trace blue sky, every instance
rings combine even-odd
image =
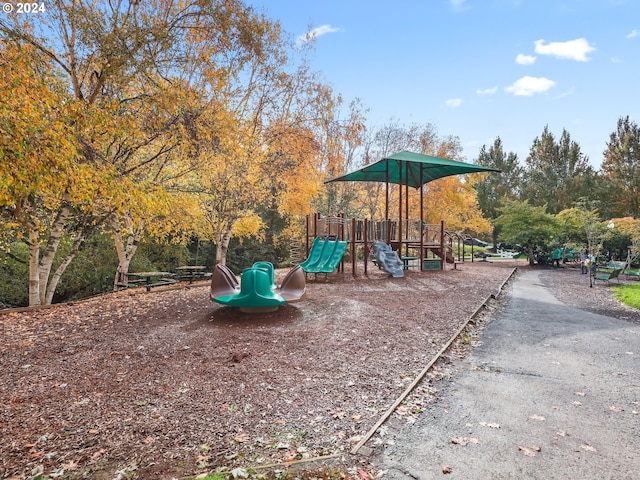
[[[309,32],[317,37],[310,64],[347,102],[359,97],[368,110],[368,125],[377,127],[394,119],[403,124],[434,124],[440,136],[459,136],[467,162],[477,158],[481,145],[490,146],[499,135],[506,151],[514,151],[523,163],[533,142],[547,124],[557,139],[565,128],[595,167],[600,167],[603,152],[619,118],[628,115],[636,123],[640,122],[640,0],[395,0],[246,0],[256,9],[281,22],[284,30],[295,38]]]

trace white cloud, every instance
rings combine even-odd
[[[585,62],[589,60],[587,54],[596,50],[595,47],[591,46],[585,38],[576,39],[564,42],[551,42],[545,45],[545,41],[541,39],[534,42],[535,46],[535,53],[542,55],[551,55],[560,58],[568,59]]]
[[[495,86],[494,87],[483,89],[477,89],[475,93],[481,96],[492,95],[496,93],[499,87]]]
[[[622,63],[622,60],[618,57],[612,57],[611,60],[612,63]]]
[[[454,98],[456,99],[449,99],[445,101],[446,106],[452,108],[456,108],[460,107],[462,103],[462,99],[458,98]]]
[[[562,93],[561,93],[555,97],[555,98],[559,99],[573,95],[574,89],[572,88]]]
[[[626,34],[626,38],[630,39],[638,36],[639,34],[640,36],[640,32],[639,32],[635,29],[634,28],[627,36]]]
[[[524,76],[505,89],[506,93],[511,93],[516,96],[531,96],[538,93],[543,93],[556,85],[556,82],[543,77],[538,77]]]
[[[326,34],[340,31],[341,30],[330,25],[325,24],[321,26],[317,27],[312,30],[301,35],[297,39],[298,44],[312,42],[321,36]]]
[[[530,65],[534,63],[535,63],[537,57],[528,55],[520,54],[518,54],[515,61],[519,64],[524,65]]]
[[[465,6],[466,0],[449,0],[450,3],[454,10],[461,11],[465,9]]]

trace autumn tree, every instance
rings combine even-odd
[[[601,168],[606,185],[607,202],[610,204],[609,208],[612,216],[617,217],[630,216],[636,218],[640,218],[640,127],[627,116],[618,120],[616,131],[611,134],[604,155],[604,160]]]
[[[52,239],[51,233],[70,229],[69,219],[73,210],[74,221],[97,228],[109,218],[120,254],[136,244],[141,234],[152,225],[160,225],[153,218],[171,218],[167,213],[172,197],[165,193],[166,182],[180,172],[192,169],[189,163],[198,155],[177,155],[178,149],[192,138],[182,134],[201,110],[182,107],[174,87],[200,88],[202,83],[192,83],[193,79],[208,78],[207,84],[214,90],[226,86],[229,60],[259,54],[264,41],[269,41],[268,22],[237,0],[204,2],[192,1],[177,3],[165,1],[146,2],[120,1],[108,3],[58,0],[47,5],[47,11],[41,15],[23,18],[11,17],[0,20],[0,32],[4,42],[30,45],[53,65],[68,88],[76,117],[68,124],[74,128],[71,137],[78,146],[78,164],[93,169],[84,182],[103,186],[96,190],[90,202],[76,205],[61,202],[51,211],[55,221],[43,237]],[[38,291],[50,268],[42,264],[35,280],[33,271],[30,283]],[[121,257],[120,273],[125,273],[134,248]],[[54,258],[57,248],[55,243],[47,246],[47,261]],[[41,294],[34,294],[31,302],[45,302]]]
[[[0,44],[0,173],[0,210],[6,226],[15,232],[16,237],[25,240],[29,247],[29,305],[50,303],[55,287],[55,281],[47,288],[56,252],[64,234],[74,234],[72,253],[77,251],[88,226],[87,221],[74,217],[74,206],[90,205],[93,197],[101,189],[100,181],[93,180],[95,170],[92,165],[78,161],[80,145],[76,141],[74,124],[80,117],[62,79],[47,55],[25,42],[4,42]],[[59,279],[72,257],[68,256],[60,261],[53,278]]]
[[[334,108],[325,110],[317,128],[322,160],[319,171],[321,180],[331,179],[355,168],[359,159],[359,152],[366,133],[365,120],[366,112],[359,100],[352,101],[346,109],[345,117],[341,116],[341,99],[339,96],[334,102]],[[314,202],[319,212],[326,215],[344,214],[348,216],[356,215],[358,211],[354,201],[357,198],[360,186],[349,182],[337,182],[324,185],[319,197]]]
[[[593,189],[595,172],[589,164],[588,159],[581,151],[578,143],[571,140],[569,133],[564,129],[558,142],[546,125],[541,136],[535,138],[526,161],[526,167],[523,177],[522,199],[528,200],[531,205],[541,206],[546,205],[549,212],[554,214],[566,208],[570,208],[579,199],[589,195]]]
[[[216,79],[202,76],[203,91],[207,92],[207,102],[217,107],[206,111],[203,123],[194,136],[200,161],[198,167],[189,178],[187,188],[197,196],[201,211],[200,225],[202,234],[210,236],[216,244],[216,261],[224,264],[231,237],[264,236],[266,227],[272,227],[275,216],[298,215],[305,212],[322,184],[323,150],[325,140],[323,128],[325,118],[331,117],[338,100],[330,88],[319,80],[317,75],[308,69],[303,51],[299,55],[277,24],[265,25],[261,29],[262,46],[251,55],[226,57],[225,85],[210,83]],[[215,132],[215,143],[209,138],[212,127]],[[218,116],[216,121],[207,121],[210,116]],[[273,232],[268,232],[269,242]]]
[[[631,243],[628,247],[628,252],[633,263],[638,263],[640,260],[640,219],[629,217],[625,217],[621,218],[614,218],[610,220],[616,230],[621,234],[629,237]]]

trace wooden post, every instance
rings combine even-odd
[[[446,261],[446,254],[444,240],[444,220],[441,220],[440,237],[441,262],[441,270],[444,270],[444,266]]]
[[[304,258],[308,257],[309,251],[309,228],[310,214],[306,214],[305,231],[305,241],[306,257]]]
[[[351,224],[352,226],[351,234],[352,238],[351,241],[351,248],[352,270],[352,274],[354,277],[358,275],[356,270],[357,266],[356,261],[356,245],[355,241],[356,219],[352,218]]]
[[[319,220],[320,213],[314,213],[313,227],[314,237],[314,238],[318,236],[317,228],[318,224],[318,218]]]
[[[364,275],[366,276],[368,273],[368,221],[365,217],[364,222],[364,240],[365,244],[364,253]]]

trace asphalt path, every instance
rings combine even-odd
[[[510,296],[501,312],[485,329],[481,344],[463,362],[439,392],[440,399],[427,407],[414,423],[404,426],[374,462],[390,480],[421,479],[595,479],[640,480],[640,325],[583,311],[563,304],[542,285],[537,271],[528,271],[515,276]]]

